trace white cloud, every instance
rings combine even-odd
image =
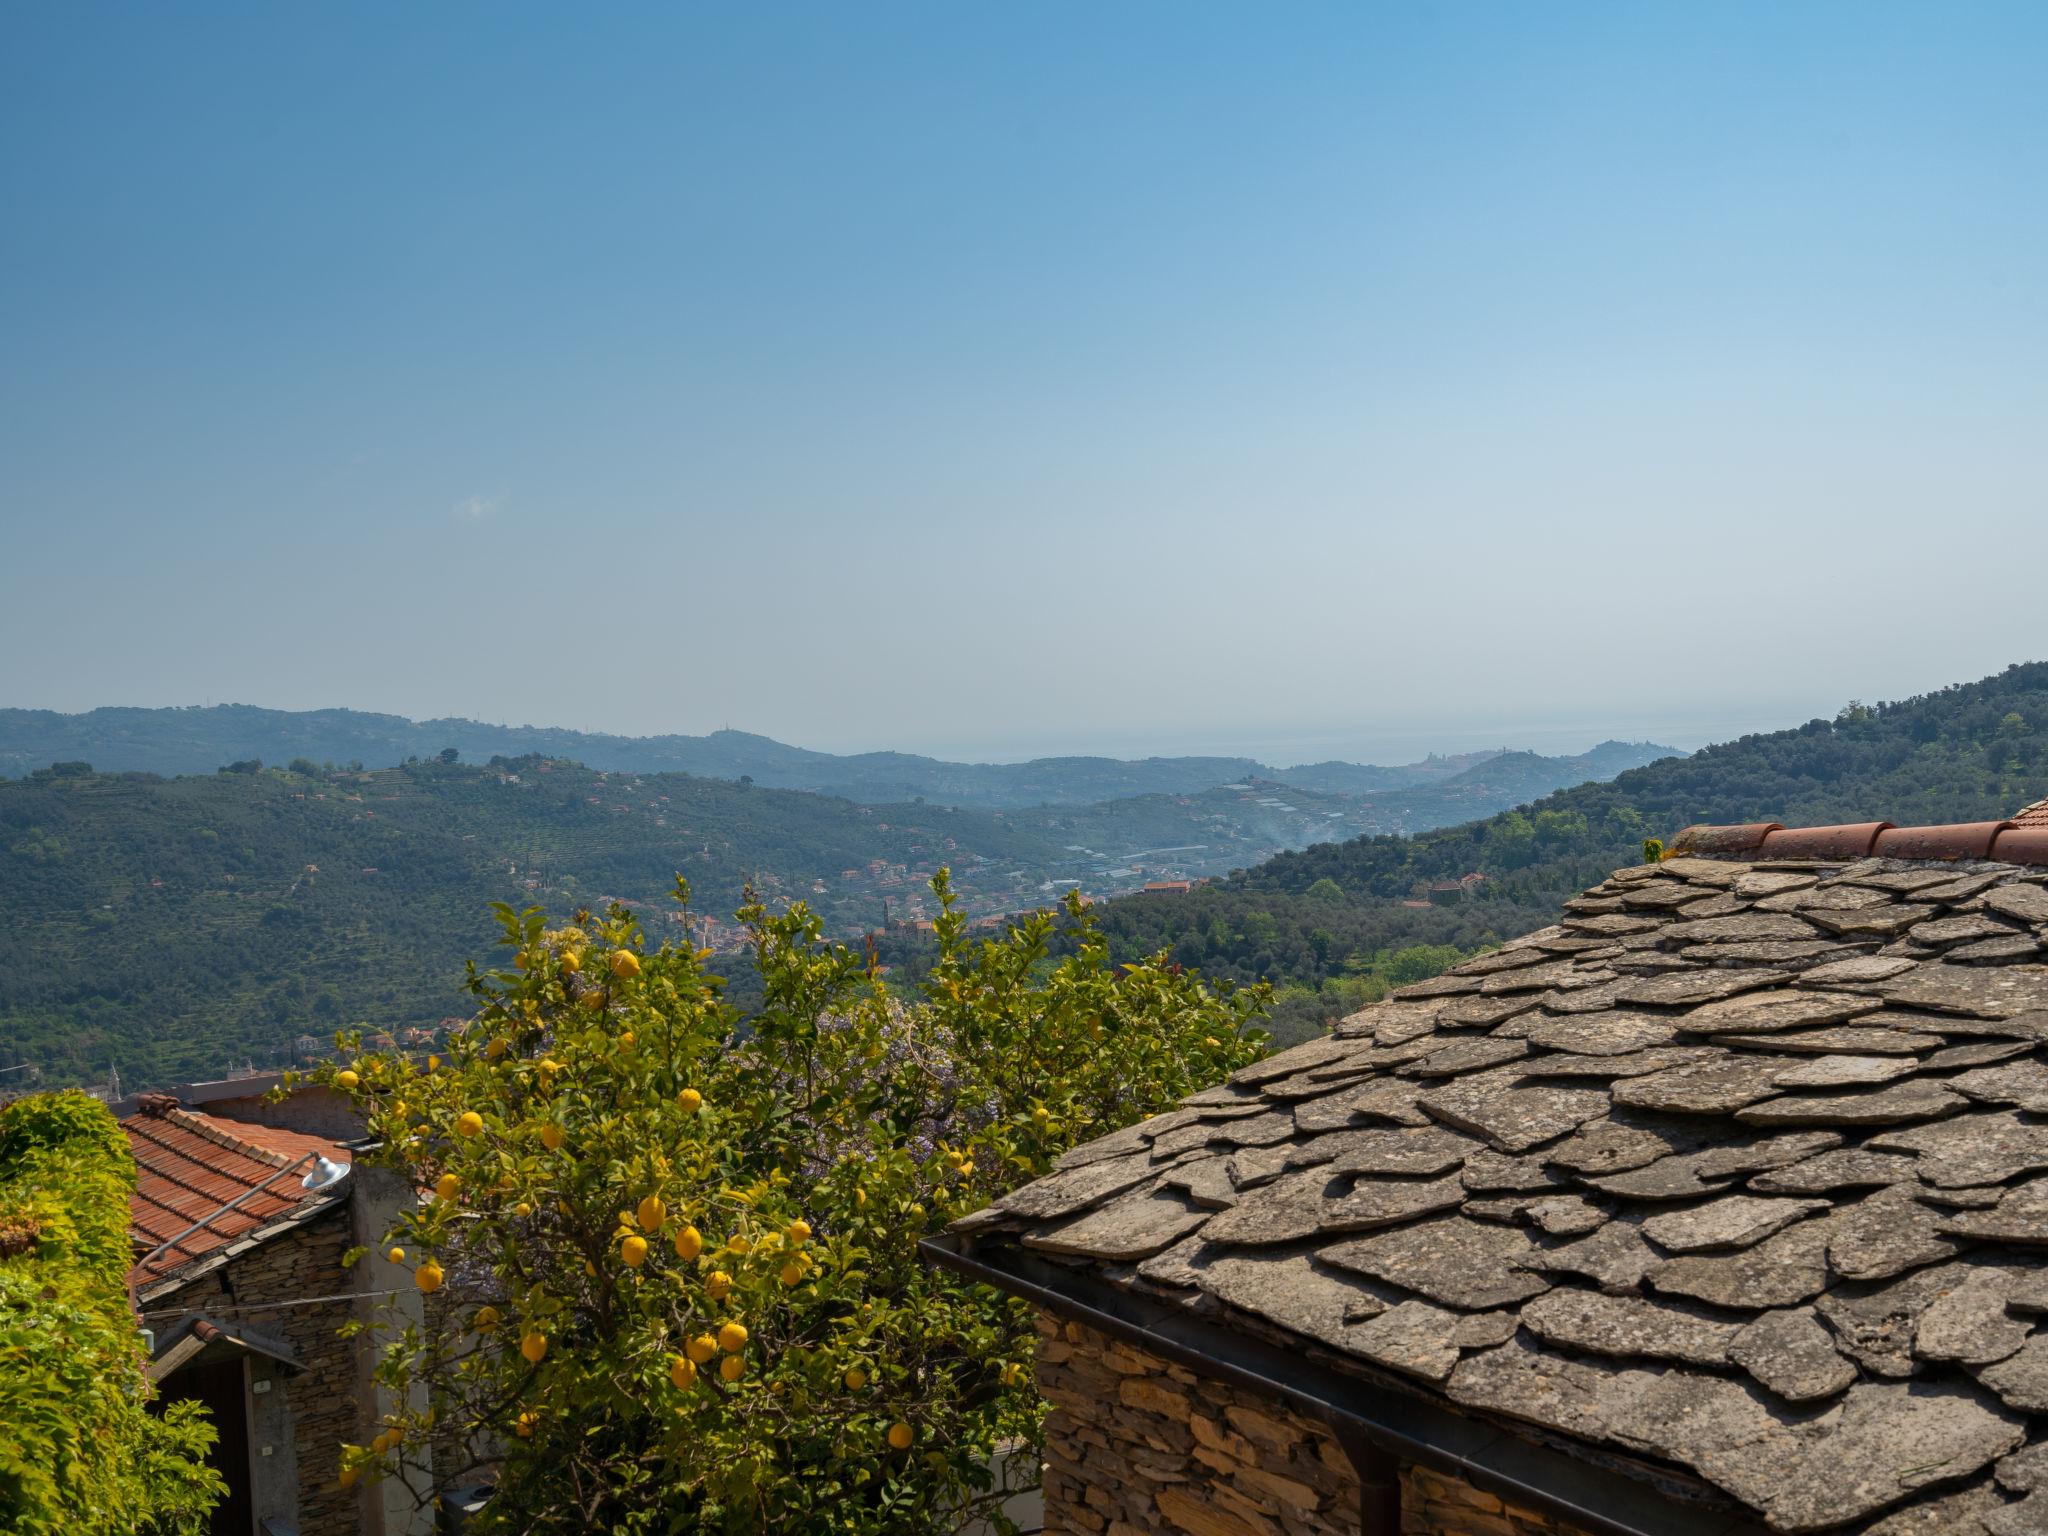
[[[455,503],[451,509],[451,516],[454,521],[461,524],[478,523],[491,518],[499,506],[496,498],[480,496],[470,496]]]

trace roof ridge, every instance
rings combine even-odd
[[[281,1152],[245,1139],[228,1130],[224,1122],[181,1106],[168,1112],[163,1118],[228,1149],[278,1168],[288,1167],[294,1161]]]
[[[1666,849],[1666,856],[1748,857],[1846,861],[1871,857],[1926,861],[1987,860],[2017,865],[2048,865],[2048,799],[2007,819],[1901,827],[1887,820],[1790,828],[1778,822],[1691,825],[1677,834]]]

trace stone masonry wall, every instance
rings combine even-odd
[[[291,1446],[277,1448],[296,1462],[297,1528],[301,1536],[355,1536],[361,1527],[360,1495],[340,1489],[336,1476],[340,1443],[363,1439],[352,1343],[335,1332],[353,1316],[349,1300],[244,1312],[235,1308],[339,1295],[352,1289],[352,1275],[340,1262],[349,1245],[348,1213],[345,1204],[261,1245],[179,1291],[148,1302],[149,1324],[163,1333],[177,1322],[179,1308],[203,1312],[289,1342],[301,1370],[279,1378],[273,1390],[283,1392],[291,1433]]]
[[[1209,1379],[1082,1325],[1040,1313],[1037,1384],[1052,1409],[1046,1424],[1045,1531],[1052,1536],[1360,1536],[1361,1496],[1357,1472],[1329,1430],[1280,1403]],[[1581,1533],[1441,1474],[1405,1464],[1401,1470],[1401,1536],[1577,1536]]]

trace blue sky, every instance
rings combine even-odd
[[[14,6],[0,22],[0,703],[60,708],[233,700],[656,732],[737,725],[812,745],[977,755],[1226,748],[1308,756],[1649,734],[1687,746],[2048,656],[2036,555],[2048,513],[2048,12],[2038,5],[1560,5]]]

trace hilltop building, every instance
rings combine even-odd
[[[1050,1403],[1045,1478],[1046,1530],[1090,1536],[1530,1536],[1530,1532],[1678,1536],[1858,1532],[1870,1536],[2021,1536],[2048,1528],[2048,806],[2009,821],[1957,826],[1693,827],[1661,862],[1622,870],[1567,904],[1560,921],[1346,1018],[1331,1035],[1266,1059],[1168,1113],[1074,1150],[1056,1170],[927,1243],[928,1257],[1032,1301],[1040,1315],[1039,1387]]]

